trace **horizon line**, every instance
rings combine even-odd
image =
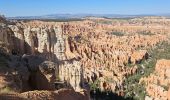
[[[0,14],[0,15],[4,15],[6,17],[10,17],[8,18],[13,17],[37,17],[44,16],[59,15],[82,15],[80,14],[85,15],[112,15],[127,16],[143,16],[147,15],[152,16],[168,16],[166,15],[170,16],[170,12],[168,13],[149,13],[143,14],[145,13],[137,14],[125,14],[111,13],[63,13],[49,14],[35,15],[29,15],[31,16],[23,15],[13,16],[9,16],[2,14]]]

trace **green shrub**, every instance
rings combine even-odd
[[[0,90],[0,94],[5,93],[10,93],[14,92],[11,88],[7,86],[8,87],[5,87],[1,89]]]
[[[124,36],[125,33],[119,32],[113,32],[110,34],[114,35],[119,36]]]
[[[145,35],[155,35],[153,33],[146,31],[141,31],[143,32],[138,32],[138,34]]]
[[[89,86],[90,84],[90,90],[94,90],[98,89],[100,81],[98,80],[93,81],[95,82],[90,82]]]

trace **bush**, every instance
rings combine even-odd
[[[10,93],[15,92],[9,87],[5,87],[2,89],[0,89],[0,94],[5,93]]]
[[[95,82],[90,82],[90,90],[97,90],[99,86],[100,81],[98,80],[93,81]]]
[[[155,35],[153,33],[146,31],[141,31],[143,32],[138,32],[138,34],[145,35]]]
[[[109,34],[119,36],[124,36],[125,33],[119,32],[113,32]]]

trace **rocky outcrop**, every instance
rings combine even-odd
[[[133,52],[131,56],[130,62],[134,64],[138,64],[139,63],[144,59],[148,59],[149,54],[148,54],[146,50],[142,50],[134,52]]]
[[[6,21],[5,17],[2,15],[0,15],[0,23],[5,23]]]
[[[28,83],[29,78],[30,74],[30,72],[28,70],[27,65],[23,59],[19,56],[13,55],[9,55],[9,47],[5,44],[7,43],[3,43],[3,45],[4,46],[0,47],[1,48],[0,55],[0,63],[1,61],[0,66],[1,66],[0,69],[1,69],[0,72],[0,81],[1,79],[0,85],[1,83],[0,90],[1,92],[6,91],[12,91],[19,92],[26,91],[30,90]]]
[[[89,99],[88,95],[86,91],[82,91],[81,93],[75,92],[74,90],[63,89],[56,91],[52,92],[46,91],[32,91],[24,93],[21,94],[27,97],[25,98],[36,100],[48,99],[53,100],[67,100],[69,98],[71,100],[89,100]]]
[[[1,100],[12,100],[10,99],[15,100],[67,100],[69,97],[69,100],[90,100],[86,91],[84,90],[79,93],[74,91],[75,90],[67,89],[60,89],[62,90],[54,91],[33,91],[25,92],[20,94],[16,93],[12,93],[0,94],[0,96]]]
[[[155,100],[156,99],[165,100],[169,100],[170,96],[169,94],[170,86],[170,72],[169,74],[170,68],[170,60],[161,59],[163,60],[158,60],[156,65],[155,70],[151,75],[150,73],[150,76],[146,78],[142,78],[140,82],[144,82],[146,86],[146,90],[148,94],[151,98]]]
[[[30,82],[33,87],[38,90],[55,90],[55,87],[54,83],[56,80],[55,70],[57,67],[55,63],[47,61],[43,61],[45,62],[41,63],[36,71],[37,72],[32,72],[32,74],[30,78]]]

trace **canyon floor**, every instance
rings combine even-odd
[[[113,19],[89,17],[81,20],[74,21],[58,22],[54,20],[8,20],[3,17],[0,17],[0,99],[5,100],[85,100],[170,100],[170,19],[165,17],[145,17],[122,19],[124,18],[117,19]]]

